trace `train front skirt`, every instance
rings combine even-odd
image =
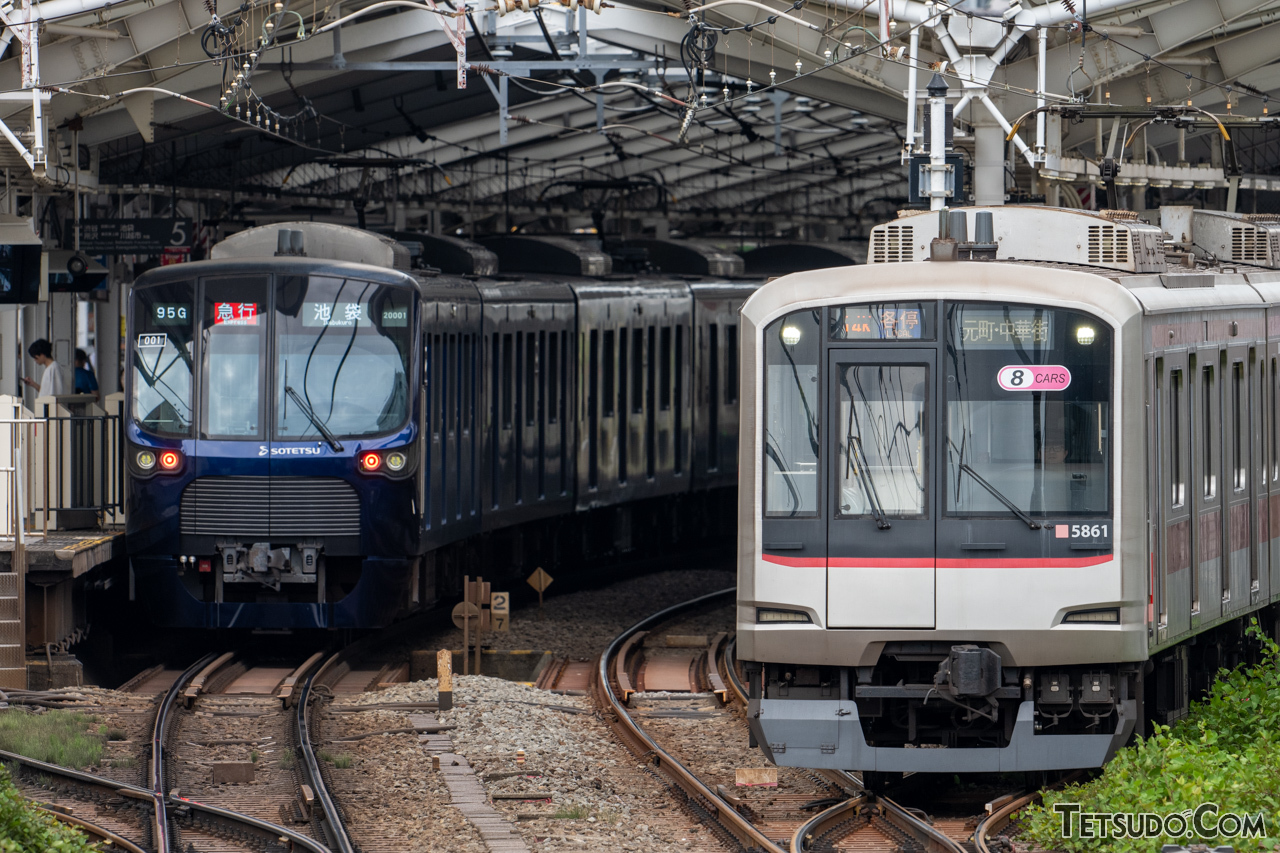
[[[810,768],[896,772],[936,772],[940,773],[1007,772],[1087,768],[1101,766],[1127,741],[1137,722],[1136,700],[1121,700],[1118,704],[1119,721],[1114,734],[1036,734],[1033,701],[1021,702],[1009,745],[999,748],[910,748],[869,746],[864,738],[858,710],[854,701],[798,699],[754,699],[750,700],[749,717],[751,732],[768,758],[778,765]]]
[[[136,557],[131,560],[134,590],[147,607],[153,624],[164,627],[301,629],[372,628],[389,624],[407,599],[415,560],[409,559],[365,557],[359,579],[354,588],[339,601],[322,603],[285,602],[203,602],[191,595],[178,576],[179,565],[177,559]]]

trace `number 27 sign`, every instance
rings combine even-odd
[[[996,378],[1001,389],[1008,391],[1060,391],[1066,389],[1071,383],[1071,373],[1066,367],[1057,365],[1010,365],[1001,368]]]

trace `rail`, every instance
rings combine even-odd
[[[188,815],[198,813],[210,818],[213,822],[233,827],[241,833],[247,828],[264,840],[285,841],[291,845],[290,849],[308,851],[312,853],[333,853],[325,845],[285,827],[260,820],[251,816],[165,793],[166,783],[164,770],[166,742],[170,717],[174,708],[190,682],[199,674],[210,675],[214,661],[221,665],[232,658],[228,655],[217,656],[211,653],[192,664],[174,682],[161,700],[152,733],[152,753],[149,771],[150,791],[140,790],[154,800],[153,853],[169,853],[173,850],[169,836],[170,810],[173,814]]]
[[[321,774],[320,766],[312,744],[308,711],[313,687],[317,679],[347,663],[352,653],[352,646],[347,649],[336,653],[301,682],[301,688],[297,691],[295,712],[298,742],[302,758],[300,768],[314,801],[319,803],[322,813],[319,817],[319,823],[334,853],[355,853],[355,849],[348,835],[339,810],[328,791]]]
[[[694,805],[706,811],[747,851],[762,851],[766,853],[786,853],[779,846],[739,813],[718,794],[707,787],[682,764],[654,741],[633,721],[611,684],[611,667],[620,652],[634,636],[678,614],[733,594],[735,590],[731,588],[698,597],[662,610],[637,623],[613,639],[600,659],[597,675],[597,688],[603,701],[616,717],[619,729],[633,752],[648,758],[680,788]]]

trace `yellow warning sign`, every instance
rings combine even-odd
[[[527,578],[527,583],[540,593],[544,592],[553,582],[553,578],[549,575],[540,567]]]

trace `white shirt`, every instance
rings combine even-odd
[[[52,361],[44,368],[37,396],[42,397],[58,396],[65,393],[61,368],[56,361]]]

